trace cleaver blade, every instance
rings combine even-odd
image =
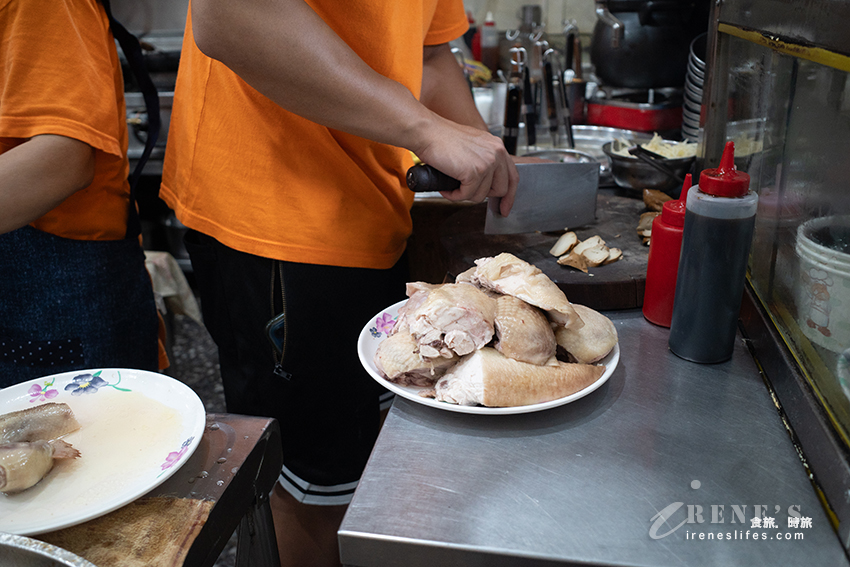
[[[595,162],[587,163],[524,163],[516,164],[519,175],[519,182],[514,203],[508,216],[503,218],[498,211],[498,198],[488,201],[484,234],[509,234],[557,231],[586,225],[595,221],[599,173],[599,164]]]

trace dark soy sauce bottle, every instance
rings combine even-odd
[[[730,359],[733,352],[750,248],[753,235],[758,196],[749,190],[749,175],[734,168],[734,145],[731,141],[726,144],[719,168],[705,170],[701,173],[698,184],[688,192],[681,252],[669,341],[670,350],[680,358],[699,363],[716,363]]]

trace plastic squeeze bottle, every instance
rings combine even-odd
[[[758,195],[749,190],[749,175],[736,169],[734,165],[734,145],[731,141],[726,144],[719,168],[705,170],[701,173],[698,185],[690,189],[687,199],[683,237],[669,341],[670,350],[681,358],[700,363],[718,363],[732,358],[749,254],[754,229]]]
[[[481,31],[480,45],[481,53],[481,57],[480,61],[492,72],[494,76],[499,68],[499,37],[494,18],[492,12],[487,12]]]
[[[662,212],[653,221],[652,225],[645,288],[642,311],[645,318],[656,325],[670,327],[672,316],[683,233],[687,195],[692,183],[692,174],[686,174],[679,200],[667,200],[662,206]]]

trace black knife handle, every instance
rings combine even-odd
[[[524,67],[523,88],[523,95],[524,103],[522,108],[522,112],[526,129],[527,145],[532,146],[536,145],[536,132],[535,127],[537,118],[535,97],[530,78],[530,74],[528,66]]]
[[[559,125],[558,121],[557,108],[558,102],[555,96],[554,76],[551,63],[547,61],[543,66],[543,70],[546,93],[547,101],[547,113],[550,124],[550,131],[555,132],[557,131]]]
[[[503,135],[503,142],[509,154],[516,155],[519,132],[519,127],[522,104],[522,89],[520,85],[509,84],[506,96],[506,102]]]
[[[407,185],[409,189],[415,192],[451,191],[460,187],[460,181],[445,174],[436,169],[431,166],[423,164],[417,164],[408,169],[406,176]]]

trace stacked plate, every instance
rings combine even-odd
[[[703,95],[703,85],[705,81],[705,64],[707,33],[702,33],[693,40],[690,45],[684,92],[682,134],[684,141],[698,142]]]

